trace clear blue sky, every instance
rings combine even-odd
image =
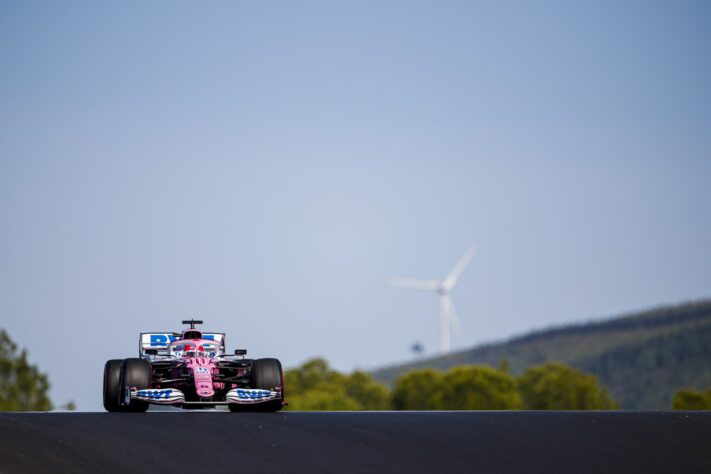
[[[83,410],[100,409],[101,373],[105,359],[135,355],[140,330],[178,330],[181,318],[203,317],[209,329],[227,331],[229,346],[247,347],[254,356],[277,356],[289,367],[319,354],[341,369],[370,368],[411,357],[408,345],[420,340],[431,354],[438,344],[437,297],[387,286],[389,276],[442,277],[472,242],[480,249],[452,294],[466,334],[454,342],[460,348],[542,327],[711,296],[711,28],[711,3],[706,1],[488,2],[58,2],[4,1],[0,13],[0,323],[51,378],[55,403],[75,399]]]

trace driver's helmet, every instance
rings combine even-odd
[[[185,343],[183,350],[183,357],[206,357],[207,353],[202,345],[197,344]]]

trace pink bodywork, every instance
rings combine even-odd
[[[224,388],[222,383],[217,382],[213,382],[213,374],[217,374],[217,365],[213,359],[209,357],[191,357],[183,354],[183,359],[188,367],[193,373],[194,384],[197,395],[203,398],[208,398],[215,395],[215,388],[219,389]],[[175,341],[179,343],[189,344],[196,348],[209,343],[213,343],[215,341],[198,339],[185,340]]]
[[[196,392],[200,397],[212,397],[215,393],[213,385],[212,374],[216,367],[214,360],[206,357],[196,357],[194,358],[186,358],[187,366],[189,368],[193,371],[194,381]]]

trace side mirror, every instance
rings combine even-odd
[[[247,350],[245,349],[236,349],[234,352],[235,355],[238,356],[243,356],[247,354]]]
[[[156,355],[158,354],[158,350],[156,349],[146,349],[145,352],[146,355]]]

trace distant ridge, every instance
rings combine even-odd
[[[711,388],[711,298],[672,306],[666,306],[613,318],[538,330],[503,342],[486,344],[449,354],[381,368],[372,373],[380,381],[390,384],[400,375],[414,368],[430,367],[443,370],[461,364],[486,364],[496,366],[506,360],[513,374],[518,374],[527,367],[549,361],[561,361],[596,375],[624,409],[653,410],[669,410],[674,392],[681,387]]]

